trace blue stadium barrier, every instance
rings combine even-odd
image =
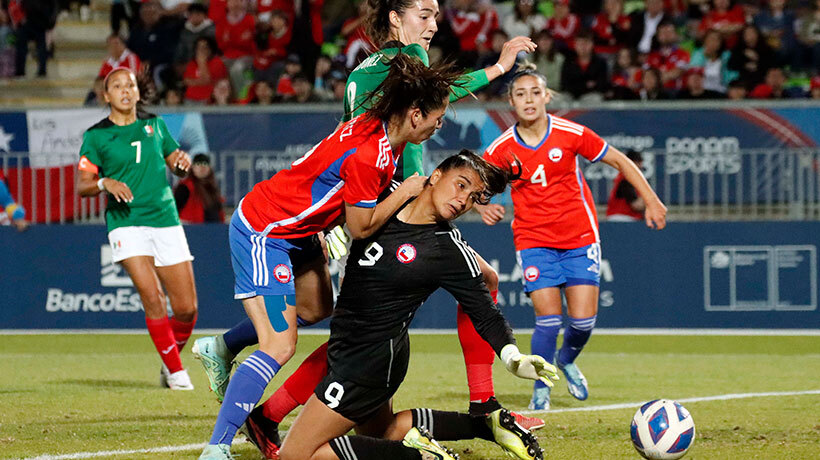
[[[642,223],[605,223],[600,224],[603,243],[602,277],[598,328],[701,328],[816,329],[820,324],[820,314],[817,310],[817,248],[820,222],[673,223],[662,232],[647,229]],[[144,318],[138,296],[122,268],[111,263],[104,226],[34,226],[22,234],[0,226],[0,240],[5,244],[0,254],[0,329],[143,329]],[[232,298],[233,278],[227,241],[227,227],[223,225],[186,226],[186,232],[193,255],[200,310],[198,328],[227,328],[245,317],[240,303]],[[521,271],[516,265],[510,227],[506,223],[491,227],[467,222],[458,225],[471,245],[498,270],[500,277],[500,305],[505,315],[516,328],[533,328],[532,310],[521,284]],[[434,329],[455,328],[455,302],[444,292],[435,293],[420,310],[412,325],[416,328]]]

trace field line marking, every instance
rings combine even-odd
[[[107,456],[152,453],[174,452],[203,449],[207,443],[183,445],[141,449],[91,452],[84,452],[69,454],[51,455],[47,454],[34,457],[25,458],[20,460],[76,460]],[[820,390],[806,390],[806,391],[772,392],[729,394],[701,397],[686,398],[675,400],[681,403],[740,399],[763,397],[781,396],[820,395]],[[557,409],[546,411],[523,410],[515,412],[523,414],[551,414],[558,413],[615,410],[639,407],[646,402],[639,402],[572,408]]]
[[[820,390],[808,390],[804,391],[774,392],[729,394],[701,397],[674,399],[680,403],[732,400],[737,399],[757,398],[762,397],[789,396],[814,395],[820,395]],[[646,403],[646,401],[641,402],[627,403],[605,405],[557,409],[551,409],[547,411],[529,410],[515,411],[522,414],[548,414],[574,412],[588,412],[625,409],[639,407]]]

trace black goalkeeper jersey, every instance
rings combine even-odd
[[[429,296],[440,287],[452,294],[461,305],[479,333],[498,354],[505,345],[515,343],[511,328],[493,301],[485,285],[475,256],[457,229],[449,223],[412,225],[401,222],[394,216],[385,226],[370,238],[354,241],[346,267],[345,276],[330,325],[329,363],[335,372],[353,381],[377,386],[399,383],[403,378],[409,358],[409,343],[407,331],[416,311]]]

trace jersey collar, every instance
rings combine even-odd
[[[536,146],[532,146],[524,142],[519,135],[517,129],[519,123],[517,121],[513,128],[513,132],[515,141],[521,146],[533,150],[538,150],[545,142],[551,134],[551,130],[552,124],[551,115],[547,114],[548,124],[546,132],[544,137]]]

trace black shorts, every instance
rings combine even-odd
[[[325,259],[318,233],[310,236],[299,238],[288,239],[285,241],[297,247],[289,252],[289,257],[295,274],[300,272],[305,266],[319,258]]]
[[[343,378],[329,369],[328,373],[314,390],[315,395],[327,406],[346,418],[360,425],[368,421],[385,403],[389,402],[398,389],[400,383],[387,386],[373,387],[360,384]]]

